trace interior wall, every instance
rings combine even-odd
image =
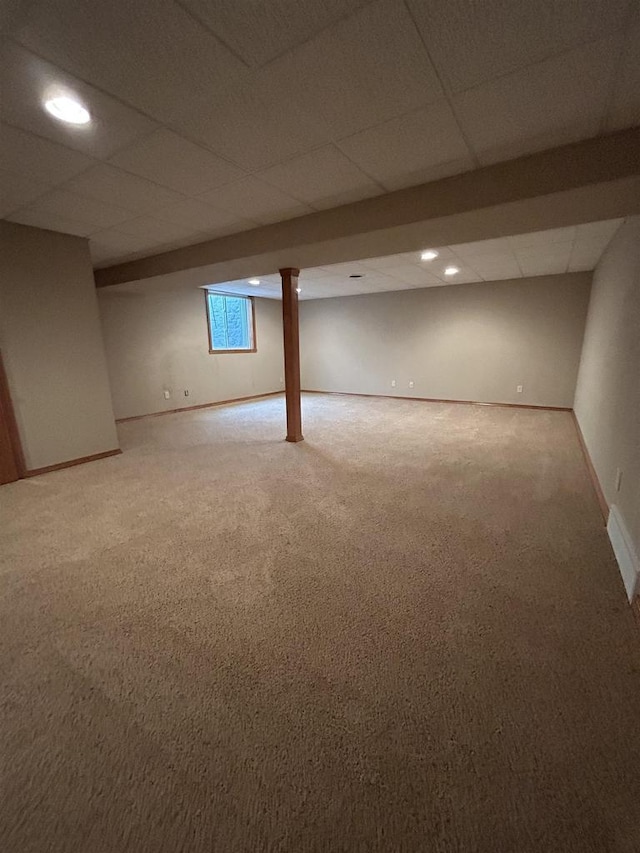
[[[117,419],[279,391],[284,387],[281,303],[262,298],[254,298],[257,353],[209,353],[207,322],[204,291],[199,288],[181,288],[161,289],[136,285],[99,289],[99,300],[114,407]],[[171,397],[165,400],[164,391],[169,391]]]
[[[602,489],[609,505],[614,504],[621,515],[636,552],[640,555],[640,217],[633,217],[620,228],[601,259],[595,271],[576,392],[575,412]],[[616,490],[617,468],[622,472],[620,491]]]
[[[591,282],[591,273],[576,273],[533,278],[437,287],[301,302],[301,364],[303,389],[564,407],[572,407]]]
[[[118,448],[88,243],[85,239],[0,221],[0,342],[27,469],[36,469],[112,450]]]

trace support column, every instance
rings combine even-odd
[[[299,269],[293,268],[282,268],[280,272],[282,284],[283,322],[284,342],[284,362],[287,429],[286,440],[290,442],[298,442],[303,440],[302,427],[300,389],[299,332],[298,305],[298,283]]]

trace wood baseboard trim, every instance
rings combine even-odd
[[[273,396],[282,395],[285,391],[279,390],[280,391],[266,392],[266,393],[218,401],[173,409],[164,410],[156,412],[116,419],[117,424],[134,421],[146,418],[155,417],[171,414],[181,413],[221,406],[231,404],[250,401]]]
[[[95,461],[117,455],[122,453],[122,449],[118,448],[112,450],[74,459],[44,467],[35,469],[30,469],[25,472],[24,477],[28,478],[60,470],[82,464]]]
[[[572,412],[573,410],[569,407],[558,407],[511,403],[485,402],[469,400],[458,400],[438,398],[430,398],[393,395],[371,394],[344,392],[321,391],[306,389],[301,392],[303,393],[322,394],[326,395],[345,396],[398,400],[406,400],[419,402],[440,403],[470,405],[488,407],[499,407],[553,411]]]
[[[587,447],[584,437],[575,413],[572,409],[572,415],[576,430],[579,442],[591,480],[605,524],[606,525],[608,521],[610,509],[601,486]]]

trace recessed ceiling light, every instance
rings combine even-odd
[[[300,293],[301,292],[301,288],[299,287],[297,287],[296,290],[297,293]]]
[[[438,257],[439,253],[434,250],[426,250],[421,253],[421,260],[425,261],[429,261],[434,259]]]
[[[457,274],[461,271],[458,267],[454,266],[449,266],[444,269],[444,274],[448,276],[452,276]]]
[[[250,285],[256,286],[260,285],[260,280],[257,278],[251,278],[247,280]]]
[[[90,122],[91,117],[87,109],[77,101],[67,96],[58,96],[50,99],[45,102],[45,109],[55,118],[66,123],[78,125],[83,125]]]

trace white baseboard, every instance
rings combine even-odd
[[[620,513],[616,506],[611,505],[607,526],[607,530],[622,577],[629,601],[633,600],[635,594],[640,592],[640,564],[632,542],[631,537]]]

